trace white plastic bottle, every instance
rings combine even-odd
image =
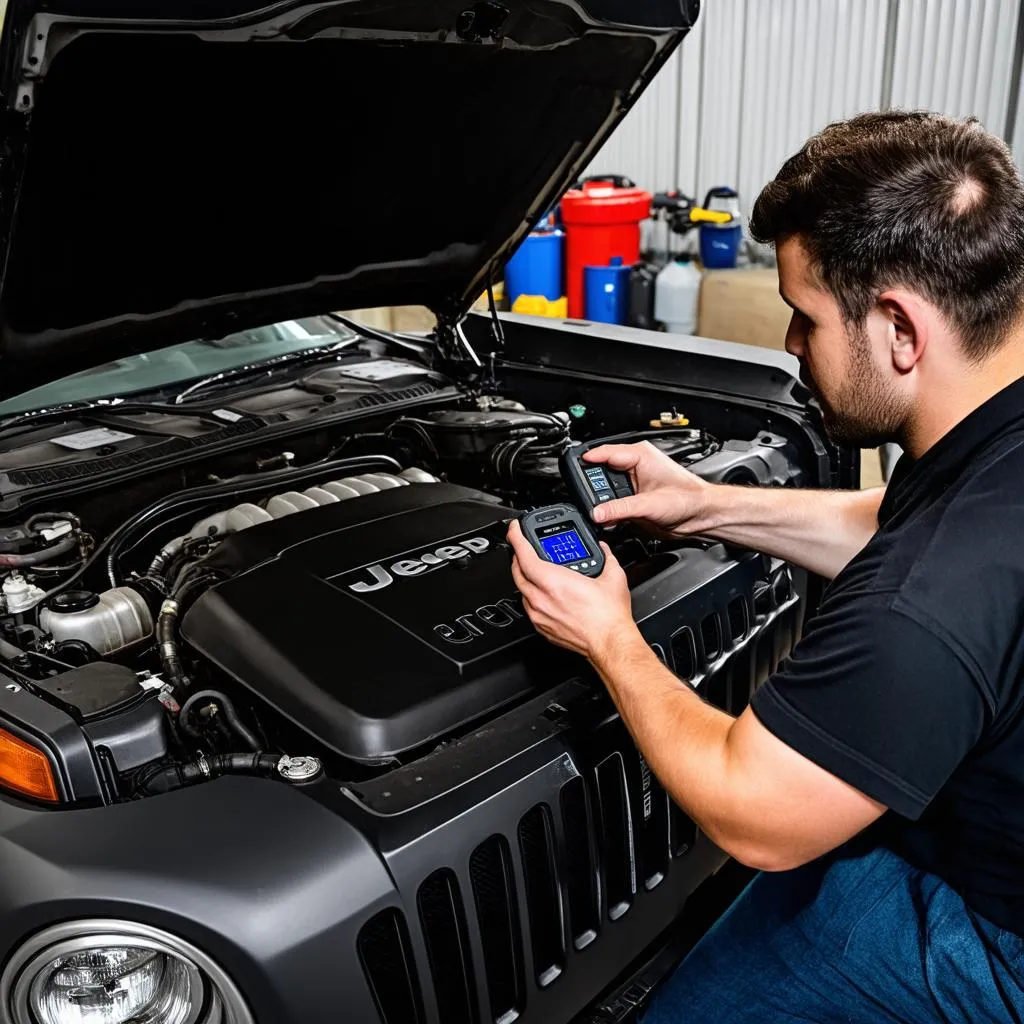
[[[694,335],[697,329],[698,307],[702,274],[686,256],[672,261],[658,275],[655,287],[655,320],[664,324],[668,334]]]

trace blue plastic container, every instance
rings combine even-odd
[[[700,255],[702,265],[707,269],[735,268],[742,239],[742,224],[735,222],[723,225],[702,224],[700,228]]]
[[[615,324],[625,324],[628,318],[630,283],[633,266],[623,266],[621,257],[614,257],[609,266],[585,266],[584,271],[584,287],[585,317],[588,321]]]
[[[561,230],[549,231],[535,231],[528,236],[508,262],[505,269],[505,292],[511,306],[520,295],[542,296],[550,300],[558,300],[563,296],[562,277],[564,234]]]

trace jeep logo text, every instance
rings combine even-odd
[[[391,585],[396,578],[418,576],[435,570],[448,563],[482,553],[488,549],[490,544],[486,538],[478,537],[442,546],[431,552],[422,553],[416,558],[401,559],[385,568],[380,562],[365,569],[370,578],[349,584],[347,588],[356,593],[363,594],[381,590]]]

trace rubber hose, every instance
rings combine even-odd
[[[22,554],[0,554],[0,568],[22,568],[45,563],[53,560],[76,548],[78,544],[77,538],[70,534],[59,541],[55,544],[41,550]]]
[[[147,571],[147,575],[154,576],[162,576],[164,570],[168,565],[180,552],[184,545],[185,537],[180,537],[174,539],[164,546],[152,561]]]
[[[252,751],[259,751],[262,747],[255,735],[244,724],[238,715],[233,703],[228,696],[218,690],[203,690],[191,695],[180,709],[179,720],[186,732],[196,738],[200,735],[189,720],[192,711],[200,701],[207,700],[217,703],[227,724]]]
[[[250,774],[270,776],[274,774],[281,759],[279,755],[262,753],[215,755],[203,761],[175,765],[161,770],[145,779],[139,787],[141,791],[152,794],[163,793],[229,774]]]
[[[175,629],[179,608],[177,602],[169,599],[164,601],[161,607],[155,630],[162,669],[168,683],[174,690],[188,687],[188,681],[181,661],[175,634]]]
[[[29,517],[25,524],[26,531],[37,532],[37,524],[42,522],[51,523],[66,521],[70,523],[76,528],[80,526],[80,519],[76,516],[67,512],[53,512],[49,513],[38,513]]]
[[[212,585],[217,582],[217,576],[210,572],[204,575],[192,577],[175,593],[174,598],[179,603],[179,616],[183,614],[187,609],[193,596],[196,591]]]

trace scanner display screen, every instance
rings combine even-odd
[[[559,565],[588,559],[590,554],[578,532],[572,528],[560,530],[550,535],[540,537],[540,542],[548,558],[554,563]]]

